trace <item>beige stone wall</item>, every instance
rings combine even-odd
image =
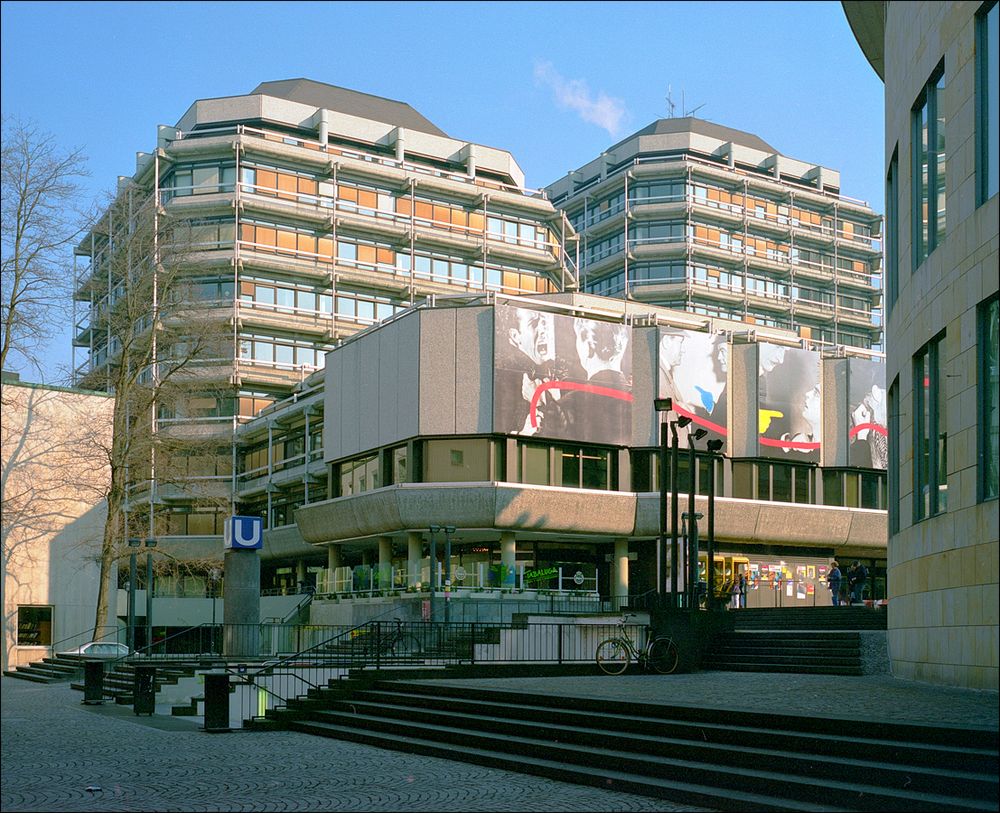
[[[4,669],[49,655],[49,647],[17,646],[18,605],[52,606],[52,643],[92,628],[95,614],[99,568],[97,560],[104,522],[103,494],[108,476],[104,449],[109,441],[113,399],[107,396],[31,385],[5,384],[2,390],[2,492]],[[77,646],[90,638],[84,636],[59,648]]]
[[[944,684],[997,690],[998,678],[998,501],[977,504],[977,305],[998,290],[998,196],[977,208],[975,192],[975,104],[974,16],[980,2],[892,2],[887,11],[885,43],[886,116],[886,166],[898,145],[899,169],[899,296],[886,325],[887,383],[898,378],[900,418],[899,532],[888,540],[889,642],[894,675]],[[946,81],[938,106],[946,118],[946,239],[914,272],[912,268],[910,210],[910,110],[943,55]],[[913,524],[913,387],[911,360],[915,352],[944,329],[942,373],[947,376],[948,506],[944,514]]]

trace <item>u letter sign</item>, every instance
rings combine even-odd
[[[260,516],[231,516],[226,521],[224,531],[224,550],[257,550],[262,548],[263,540],[263,522]]]

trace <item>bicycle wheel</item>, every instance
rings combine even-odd
[[[620,639],[611,639],[603,640],[598,646],[596,652],[596,662],[603,672],[610,675],[619,675],[625,671],[629,662],[629,653],[626,644]]]
[[[661,674],[672,674],[678,665],[679,653],[676,643],[669,637],[660,637],[653,640],[649,647],[647,660],[654,670]]]
[[[419,652],[421,648],[420,644],[416,636],[409,634],[403,634],[399,640],[394,644],[394,653],[398,655],[413,655]]]

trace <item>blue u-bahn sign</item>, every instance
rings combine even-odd
[[[224,550],[260,550],[263,545],[263,519],[258,516],[231,516],[226,520],[224,530]]]

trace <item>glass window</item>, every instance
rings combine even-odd
[[[980,204],[997,194],[1000,175],[1000,122],[998,118],[998,106],[1000,91],[994,84],[1000,75],[998,65],[998,51],[1000,47],[998,40],[998,16],[1000,9],[995,1],[985,4],[976,17],[976,136],[977,202]]]
[[[839,471],[824,470],[822,475],[823,479],[823,505],[841,506],[844,505],[844,496],[843,473]]]
[[[1000,420],[1000,390],[998,386],[999,349],[998,312],[1000,308],[1000,299],[995,295],[979,307],[979,334],[977,343],[979,356],[978,393],[979,414],[978,462],[979,499],[984,500],[1000,496]],[[994,6],[991,13],[995,14],[997,6]]]
[[[918,521],[946,510],[947,504],[947,440],[944,384],[946,377],[941,374],[939,354],[943,336],[938,336],[922,348],[913,358],[914,396],[914,520]]]
[[[890,315],[898,294],[898,205],[897,201],[898,191],[897,187],[898,177],[898,148],[893,151],[886,180],[885,248],[886,280],[886,317]]]
[[[945,237],[946,152],[945,145],[945,118],[939,107],[945,79],[943,61],[923,90],[912,112],[911,141],[912,229],[913,267],[917,268]]]
[[[522,469],[521,482],[525,483],[546,485],[550,484],[549,469],[549,450],[547,446],[531,444],[522,444]]]
[[[753,470],[754,466],[753,462],[739,461],[733,461],[732,466],[733,490],[733,497],[743,499],[753,499],[753,478],[754,474]]]
[[[794,491],[793,500],[797,503],[811,503],[812,499],[810,486],[811,476],[811,470],[803,466],[793,466],[794,478]]]
[[[776,501],[787,502],[792,502],[792,467],[786,464],[774,463],[771,464],[772,472],[772,499]]]
[[[290,365],[294,364],[294,352],[292,346],[279,344],[275,345],[274,358],[275,362],[279,364]]]
[[[888,531],[891,536],[899,532],[899,416],[898,378],[890,384],[887,394],[888,444],[889,449],[888,476]]]
[[[47,646],[52,644],[52,606],[19,606],[17,612],[17,646]]]
[[[276,290],[276,303],[279,308],[287,310],[294,310],[295,302],[295,292],[291,289],[278,287]]]

